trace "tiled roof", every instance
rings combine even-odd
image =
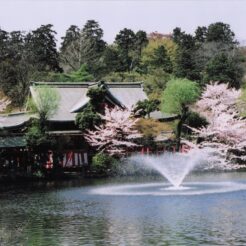
[[[173,114],[170,114],[164,113],[160,111],[155,111],[150,113],[150,118],[152,118],[156,120],[166,120],[171,119],[169,120],[177,118],[177,115]]]
[[[5,128],[5,127],[9,128],[18,126],[22,126],[23,125],[30,120],[31,116],[28,112],[23,112],[19,113],[16,113],[4,115],[0,115],[0,128]]]
[[[35,97],[39,85],[46,85],[50,87],[55,89],[58,93],[60,97],[60,101],[58,109],[54,116],[49,120],[54,121],[74,121],[76,116],[76,112],[80,109],[84,107],[89,101],[89,99],[86,95],[89,88],[93,86],[97,86],[96,82],[67,83],[47,82],[49,83],[41,82],[35,82],[30,88],[32,96]],[[139,100],[147,99],[147,96],[143,90],[142,84],[141,82],[129,83],[125,83],[121,82],[119,83],[113,82],[115,83],[104,83],[105,86],[118,104],[119,102],[121,106],[131,109]]]
[[[4,148],[21,147],[25,147],[27,143],[26,144],[26,140],[25,137],[21,136],[17,136],[13,137],[7,136],[9,137],[0,137],[0,148]]]

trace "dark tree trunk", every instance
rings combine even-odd
[[[182,128],[182,127],[188,115],[188,107],[184,105],[182,105],[182,113],[180,117],[180,121],[178,123],[177,127],[176,131],[177,129],[176,140],[177,142],[176,147],[176,151],[179,151],[180,147],[181,138]]]

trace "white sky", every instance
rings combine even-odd
[[[141,29],[147,32],[157,31],[163,33],[170,33],[177,26],[189,33],[193,33],[198,25],[208,25],[214,22],[221,21],[230,24],[232,29],[235,33],[238,40],[246,42],[246,0],[165,0],[161,1],[147,0],[131,0],[125,1],[115,0],[116,1],[93,0],[89,1],[77,0],[0,0],[0,27],[6,31],[21,30],[29,31],[38,27],[42,24],[53,24],[57,34],[58,43],[60,41],[60,37],[64,36],[66,29],[72,24],[82,27],[88,19],[94,19],[99,22],[104,31],[104,38],[107,42],[112,43],[116,34],[125,27],[130,28],[136,31]]]

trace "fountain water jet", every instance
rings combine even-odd
[[[156,170],[172,184],[174,189],[182,189],[181,185],[186,176],[197,166],[201,164],[206,158],[206,152],[200,149],[193,149],[186,153],[165,153],[161,155],[137,155],[130,157],[130,161],[137,165],[141,165],[147,168]]]

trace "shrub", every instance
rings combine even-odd
[[[116,170],[116,164],[117,166],[116,159],[111,156],[108,155],[104,153],[100,152],[101,153],[97,153],[92,159],[92,161],[91,170],[95,172],[100,175],[111,175],[115,174]]]
[[[94,129],[95,126],[100,124],[102,123],[102,119],[101,119],[100,115],[95,112],[89,104],[83,111],[77,114],[75,124],[82,130],[86,130],[90,129],[90,130]]]
[[[208,124],[207,120],[203,117],[198,114],[199,113],[193,112],[189,112],[188,116],[185,121],[184,124],[185,124],[193,128],[201,128],[203,126],[207,126]],[[190,134],[191,132],[191,130],[186,127],[184,127],[183,132],[186,133]]]

